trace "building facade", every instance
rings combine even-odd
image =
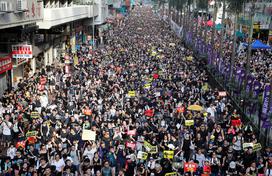
[[[99,34],[98,30],[99,26],[104,25],[109,14],[109,7],[113,4],[105,0],[19,0],[0,0],[0,87],[0,97],[6,89],[16,88],[17,83],[23,78],[35,73],[39,69],[52,64],[64,57],[65,53],[75,53],[77,49],[79,49],[82,44],[89,44],[93,34],[98,35]]]

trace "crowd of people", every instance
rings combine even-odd
[[[106,46],[97,49],[90,58],[87,50],[81,50],[77,52],[79,63],[71,68],[68,75],[65,66],[51,66],[38,70],[34,75],[19,82],[17,89],[5,93],[2,98],[0,107],[2,146],[8,151],[2,151],[0,167],[1,176],[33,176],[37,175],[54,176],[101,176],[131,176],[210,175],[214,176],[223,175],[247,175],[251,176],[264,175],[272,175],[272,153],[270,148],[264,146],[260,148],[257,137],[250,126],[243,124],[242,119],[233,107],[228,98],[220,95],[218,90],[208,85],[209,78],[203,67],[203,63],[192,57],[192,52],[186,48],[170,29],[169,25],[161,21],[152,11],[149,7],[136,7],[119,27],[114,28],[112,33],[106,35]],[[70,54],[70,59],[75,55]]]
[[[272,59],[271,61],[272,53],[272,48],[268,49],[252,49],[251,54],[251,58],[249,61],[249,72],[252,77],[253,77],[262,84],[263,89],[264,85],[271,82],[272,72]],[[235,57],[233,62],[234,64],[233,69],[234,67],[234,75],[238,69],[242,68],[246,71],[247,63],[247,43],[248,38],[246,38],[243,33],[243,36],[237,36],[236,44],[236,48],[235,50],[236,52]],[[232,55],[233,49],[233,37],[234,37],[233,33],[229,32],[227,32],[223,40],[222,51],[222,60],[224,60],[226,65],[224,66],[227,66],[231,64]],[[214,36],[214,42],[215,42],[214,46],[215,50],[219,52],[220,48],[221,36],[222,30],[217,31],[217,29]],[[212,33],[212,28],[211,30],[207,32],[207,38],[209,42],[210,43],[211,43]],[[205,31],[202,31],[202,37],[204,32]],[[255,40],[257,39],[253,39],[253,43]],[[239,33],[241,32],[236,32]]]

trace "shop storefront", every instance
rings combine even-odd
[[[16,86],[20,79],[24,78],[23,77],[28,75],[30,70],[30,61],[32,58],[32,45],[23,44],[19,44],[17,45],[12,45],[12,63],[13,67],[12,76],[12,85],[15,86]]]
[[[6,56],[4,57],[0,57],[0,96],[2,96],[5,90],[10,89],[12,87],[11,84],[11,76],[12,64],[12,60],[10,56]]]

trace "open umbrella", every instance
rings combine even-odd
[[[212,26],[214,25],[212,20],[208,20],[210,21],[207,21],[207,25],[211,27]]]
[[[190,105],[187,109],[191,111],[202,111],[203,109],[203,107],[199,105]]]

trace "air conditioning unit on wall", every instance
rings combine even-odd
[[[20,11],[27,11],[28,10],[27,7],[27,0],[17,0],[17,10]]]
[[[14,11],[12,5],[12,3],[10,2],[5,1],[1,1],[0,4],[0,12],[10,12]]]

